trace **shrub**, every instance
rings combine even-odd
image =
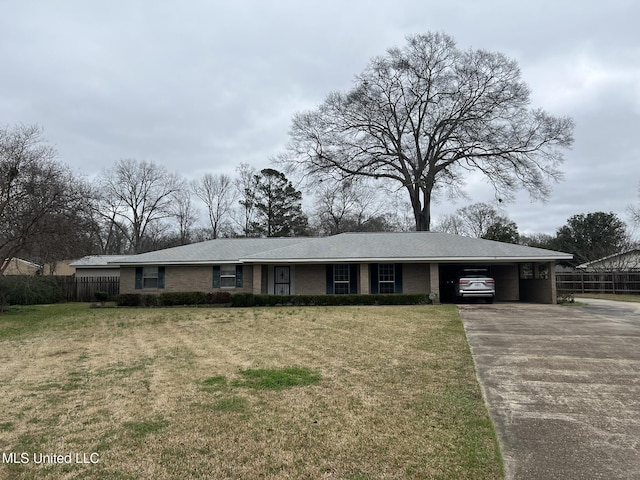
[[[159,297],[159,295],[155,294],[144,294],[140,295],[140,304],[141,306],[150,307],[155,307],[161,305]]]
[[[399,294],[343,295],[295,295],[287,296],[242,293],[231,295],[231,305],[235,307],[266,306],[284,305],[307,306],[315,305],[320,306],[355,305],[405,305],[426,304],[431,303],[427,294]]]
[[[0,278],[0,304],[11,305],[21,305],[42,304],[57,303],[64,300],[64,293],[61,285],[56,277],[46,276],[5,276]]]
[[[158,295],[158,304],[162,306],[191,305],[200,305],[208,303],[208,298],[206,294],[202,292],[166,292]]]
[[[141,294],[119,294],[115,299],[117,306],[141,306]]]
[[[97,301],[104,305],[104,303],[108,300],[109,296],[108,292],[100,291],[95,291],[94,295]]]
[[[216,291],[207,293],[207,304],[227,304],[231,303],[231,296],[232,298],[231,292],[227,291]]]

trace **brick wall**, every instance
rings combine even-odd
[[[495,281],[496,294],[495,301],[516,301],[520,300],[519,277],[519,272],[518,265],[493,265],[491,268],[491,274]]]
[[[322,264],[318,265],[314,264],[308,265],[296,265],[295,286],[294,286],[296,294],[307,295],[317,295],[326,293],[326,266]]]
[[[251,293],[252,289],[253,269],[251,265],[243,265],[243,288],[223,288],[215,289],[212,287],[213,279],[213,270],[212,266],[165,266],[165,288],[161,289],[135,289],[135,267],[122,267],[120,275],[120,293],[151,293],[174,292],[184,292],[193,291],[208,292],[218,290],[230,291],[232,293]]]
[[[402,272],[403,288],[403,293],[410,294],[422,294],[430,292],[430,273],[429,264],[403,264]]]

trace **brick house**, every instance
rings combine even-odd
[[[233,292],[291,295],[299,294],[386,293],[433,293],[444,302],[453,300],[453,283],[464,268],[484,268],[496,280],[496,301],[528,301],[554,304],[556,300],[554,265],[556,261],[573,258],[570,254],[537,248],[434,232],[410,232],[406,233],[345,233],[328,237],[271,238],[246,238],[218,239],[130,256],[111,263],[120,267],[120,293],[147,293],[226,290]]]

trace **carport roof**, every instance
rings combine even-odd
[[[403,261],[408,262],[508,262],[547,261],[571,259],[572,255],[566,253],[525,246],[436,232],[405,232],[401,233],[345,233],[328,237],[219,239],[136,255],[114,262],[121,265],[164,264],[203,264],[239,262],[246,263],[302,263]]]

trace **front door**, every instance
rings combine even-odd
[[[274,269],[274,294],[279,295],[290,295],[290,266],[275,266]]]

